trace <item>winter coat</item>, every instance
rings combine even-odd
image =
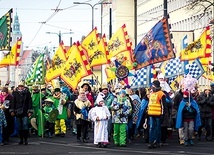
[[[21,91],[16,88],[14,92],[13,90],[12,97],[13,95],[12,105],[11,103],[11,108],[10,112],[17,112],[17,109],[23,108],[23,112],[22,117],[27,116],[28,116],[28,113],[33,113],[32,102],[31,94],[28,88],[23,88],[25,89]]]
[[[10,101],[9,104],[9,108],[7,108],[3,110],[4,112],[7,124],[7,127],[9,131],[7,132],[11,134],[13,133],[14,125],[14,118],[10,113],[11,105],[13,98],[13,97],[9,92],[8,94],[5,98],[4,100],[9,100]]]
[[[130,101],[127,97],[122,98],[120,97],[119,96],[116,102],[114,101],[112,105],[112,123],[127,123],[128,121],[128,116],[131,114],[132,108]]]
[[[212,118],[212,107],[211,102],[212,98],[213,98],[211,94],[207,95],[204,93],[203,93],[198,97],[198,101],[197,102],[199,106],[201,117],[202,118]]]

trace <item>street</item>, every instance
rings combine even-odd
[[[214,142],[208,142],[203,139],[201,141],[195,140],[195,145],[186,147],[178,144],[177,135],[174,135],[172,139],[168,141],[170,145],[166,146],[161,146],[160,148],[150,149],[147,148],[147,145],[141,137],[136,139],[132,143],[128,143],[126,147],[120,147],[116,146],[111,142],[107,148],[99,148],[93,144],[93,134],[91,130],[90,134],[90,138],[89,143],[78,143],[76,140],[76,136],[71,133],[69,130],[65,137],[60,137],[46,138],[38,137],[35,135],[31,135],[29,138],[29,145],[18,145],[19,139],[18,137],[11,137],[10,141],[8,145],[0,146],[0,154],[7,155],[16,155],[20,154],[25,155],[25,154],[36,155],[41,155],[52,154],[63,155],[67,154],[78,155],[89,155],[93,154],[106,155],[127,155],[136,154],[134,155],[142,154],[146,154],[157,155],[155,154],[164,155],[213,155],[214,151],[213,146]]]

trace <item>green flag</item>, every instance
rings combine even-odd
[[[11,31],[11,26],[12,20],[11,16],[13,11],[11,8],[5,15],[0,18],[0,50],[9,50],[10,52],[10,47],[11,35],[10,37]]]
[[[36,60],[32,66],[29,70],[26,76],[26,77],[25,81],[28,86],[35,84],[40,84],[40,85],[45,83],[44,77],[45,77],[44,61],[44,53],[40,55]]]

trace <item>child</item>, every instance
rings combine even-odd
[[[105,107],[104,99],[102,99],[106,96],[101,92],[100,92],[97,97],[96,104],[97,102],[97,105],[89,111],[89,117],[94,123],[95,121],[94,128],[94,144],[97,144],[98,147],[107,147],[108,141],[108,118],[109,120],[111,115],[107,107],[106,105]]]
[[[2,108],[2,104],[0,107],[0,143],[2,147],[4,145],[3,141],[3,137],[2,133],[3,131],[3,127],[6,127],[7,125],[7,124],[4,112]]]
[[[132,108],[131,104],[129,100],[126,95],[126,91],[122,89],[120,92],[116,102],[114,101],[112,105],[112,122],[114,125],[114,136],[113,134],[114,143],[115,145],[123,147],[126,147],[126,131],[128,120],[128,116],[131,114]]]
[[[56,120],[51,120],[49,119],[50,115],[49,117],[50,111],[51,113],[54,109],[56,110],[54,105],[53,104],[53,99],[52,101],[49,97],[48,99],[43,100],[45,101],[45,104],[43,108],[45,120],[46,120],[45,127],[45,136],[51,138],[54,132],[54,127],[55,123],[53,122]],[[56,119],[57,117],[58,113],[57,115],[56,113]]]
[[[184,129],[184,141],[185,139],[184,145],[186,146],[190,145],[194,145],[194,143],[192,139],[194,131],[195,130],[196,132],[201,124],[200,115],[200,113],[199,108],[197,103],[195,101],[190,95],[188,91],[184,91],[183,94],[183,98],[179,106],[178,111],[176,123],[176,128],[180,128],[183,127]]]

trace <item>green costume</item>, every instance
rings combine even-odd
[[[38,128],[38,136],[42,136],[44,133],[44,122],[45,124],[44,119],[44,117],[42,112],[40,106],[41,103],[39,102],[41,101],[40,96],[40,92],[35,92],[33,93],[32,94],[32,103],[34,112],[34,116],[32,117],[35,117],[37,122]]]
[[[59,110],[60,109],[59,107],[61,103],[60,102],[60,97],[56,97],[54,94],[53,97],[50,99],[52,99],[54,103],[53,104],[58,110],[59,112],[59,114],[56,121],[55,122],[55,135],[63,134],[62,135],[64,136],[66,133],[66,127],[65,120],[67,120],[67,108],[64,104],[62,107],[62,111]],[[67,100],[63,101],[66,102],[66,101]]]

